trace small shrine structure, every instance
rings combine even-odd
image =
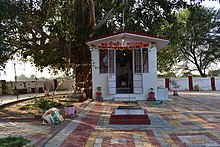
[[[92,74],[92,86],[93,88],[92,93],[94,100],[97,96],[97,89],[100,92],[98,96],[103,98],[103,100],[129,101],[144,100],[148,99],[149,94],[150,90],[154,92],[156,100],[160,94],[160,90],[158,93],[157,74],[157,52],[169,43],[169,40],[164,38],[145,34],[130,32],[121,32],[89,40],[87,43],[91,50]]]

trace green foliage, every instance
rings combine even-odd
[[[95,36],[105,35],[109,33],[118,32],[124,31],[122,29],[123,16],[122,14],[124,9],[125,23],[125,30],[135,32],[140,32],[147,33],[155,35],[164,35],[161,31],[161,26],[165,24],[163,23],[167,23],[169,24],[175,22],[175,16],[173,12],[176,11],[181,8],[185,8],[187,3],[181,0],[175,0],[171,1],[167,0],[160,0],[142,1],[140,2],[135,0],[131,0],[127,1],[123,7],[120,7],[120,5],[121,0],[119,0],[119,3],[115,5],[119,8],[112,14],[112,18],[110,19],[106,22],[106,26],[104,26],[95,32]],[[103,16],[103,11],[105,12],[110,9],[109,6],[111,5],[101,5],[101,9],[100,7],[99,9],[101,1],[96,6],[97,15],[100,17],[99,15]]]
[[[26,104],[28,105],[24,105],[19,108],[19,109],[24,110],[30,110],[35,108],[35,105],[33,104]]]
[[[36,108],[37,107],[45,110],[52,108],[53,107],[61,107],[62,105],[62,104],[48,99],[46,98],[39,98],[37,99],[36,99],[34,104]]]
[[[178,9],[186,7],[186,3],[182,0],[160,0],[142,1],[130,0],[123,6],[121,0],[98,0],[94,1],[95,7],[95,20],[98,25],[106,17],[104,17],[109,11],[111,17],[96,29],[91,29],[90,24],[89,6],[88,5],[87,0],[55,0],[57,1],[51,0],[26,1],[20,0],[1,0],[0,7],[0,33],[0,59],[0,64],[3,65],[15,53],[21,53],[23,60],[27,60],[27,57],[30,56],[33,63],[40,69],[47,67],[58,69],[66,70],[70,64],[81,63],[90,63],[90,51],[88,47],[85,43],[90,37],[97,37],[116,32],[122,31],[122,12],[125,11],[125,31],[141,32],[168,37],[170,33],[171,24],[176,22],[175,13]],[[169,50],[167,47],[167,56],[172,57],[165,62],[163,54],[159,52],[160,61],[161,65],[159,69],[168,71],[167,67],[171,67],[177,54],[176,50]]]
[[[91,30],[89,25],[90,17],[88,4],[86,0],[75,0],[77,1],[70,0],[66,1],[60,0],[49,0],[45,1],[41,0],[37,1],[11,0],[1,0],[0,7],[0,31],[3,33],[0,33],[0,54],[1,52],[0,64],[3,65],[14,53],[19,52],[25,61],[29,55],[33,58],[33,62],[40,68],[47,67],[58,69],[66,69],[66,65],[69,61],[72,63],[90,63],[90,52],[88,46],[84,43],[92,36],[97,36],[104,35],[122,30],[122,13],[125,9],[125,22],[126,20],[125,30],[129,31],[151,33],[155,35],[163,35],[161,31],[161,26],[166,22],[170,23],[176,21],[173,12],[187,4],[182,0],[175,0],[171,1],[165,0],[143,1],[141,2],[133,0],[129,0],[127,4],[123,5],[121,0],[111,1],[113,0],[99,0],[95,1],[96,22],[98,23],[102,21],[106,13],[113,9],[112,13],[105,23],[95,30]]]
[[[215,63],[220,60],[220,49],[219,51],[220,43],[220,35],[219,37],[220,30],[219,25],[220,27],[220,11],[214,11],[216,10],[206,8],[202,6],[195,4],[197,5],[190,5],[188,9],[180,11],[177,15],[178,20],[173,30],[174,35],[173,39],[175,40],[176,48],[178,48],[180,54],[183,61],[188,62],[194,65],[194,66],[199,72],[201,76],[206,76],[206,71],[209,66],[213,63]]]
[[[159,71],[165,75],[165,74],[168,75],[172,74],[171,71],[171,70],[176,63],[178,63],[179,59],[179,52],[172,43],[171,41],[170,45],[168,45],[164,48],[161,49],[157,54],[158,58],[157,59],[158,65],[157,63],[158,69]]]
[[[194,88],[195,91],[202,91],[202,89],[198,86],[200,85],[195,85]]]
[[[179,88],[181,86],[177,84],[174,80],[171,80],[169,81],[173,88]]]
[[[220,69],[216,69],[218,70],[211,70],[208,72],[208,76],[220,76]]]
[[[166,71],[168,72],[164,72],[161,76],[160,74],[160,77],[177,77],[175,73],[171,71]]]
[[[88,16],[88,12],[86,6],[86,1],[79,1],[75,4],[72,0],[65,1],[59,0],[55,1],[51,0],[45,1],[42,0],[38,1],[26,1],[20,0],[16,1],[10,0],[1,0],[0,8],[0,33],[0,54],[1,52],[0,64],[3,66],[6,61],[16,52],[21,54],[24,60],[26,60],[28,56],[31,56],[32,62],[41,69],[44,67],[49,67],[59,69],[66,69],[67,59],[71,59],[72,63],[84,62],[88,63],[90,60],[87,58],[81,58],[79,54],[86,57],[90,56],[90,52],[88,48],[85,43],[88,38],[87,26],[89,21]],[[76,30],[75,26],[78,27]]]
[[[9,136],[10,137],[0,138],[0,147],[22,147],[26,145],[28,143],[30,143],[30,140],[28,140],[20,136],[19,137]]]
[[[54,107],[58,108],[62,106],[62,104],[51,100],[43,97],[39,98],[37,98],[34,103],[28,104],[20,107],[21,110],[31,110],[36,108],[40,108],[44,110],[47,110],[53,107]]]

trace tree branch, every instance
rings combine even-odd
[[[95,10],[94,1],[92,0],[88,0],[89,7],[90,17],[90,36],[92,36],[94,32],[104,25],[107,21],[112,15],[112,13],[123,6],[125,5],[121,3],[117,8],[113,8],[108,11],[105,15],[103,19],[96,25],[96,21]]]
[[[95,25],[96,27],[96,22],[95,18],[96,20],[95,11],[94,1],[92,0],[87,0],[89,7],[90,20],[90,24],[89,24],[91,31]]]
[[[113,7],[111,10],[107,12],[104,18],[95,26],[93,28],[94,31],[98,29],[110,18],[112,14],[115,10]]]
[[[30,28],[37,32],[41,34],[43,38],[47,38],[51,40],[54,44],[59,44],[59,40],[58,40],[55,38],[50,36],[42,30],[42,29],[32,25],[31,23],[27,23],[26,22],[25,27]]]
[[[194,64],[194,61],[192,60],[193,59],[193,56],[188,52],[188,50],[184,48],[184,47],[181,49],[184,57]],[[187,54],[188,56],[184,55]],[[188,58],[191,57],[192,59]],[[188,57],[188,56],[190,56]]]

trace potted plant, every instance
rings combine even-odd
[[[98,100],[102,100],[102,96],[101,87],[97,87],[96,96],[97,101]]]
[[[64,108],[65,116],[68,117],[74,117],[76,114],[76,108],[73,103],[73,101],[71,97],[66,96],[65,99],[65,103],[66,101]]]
[[[74,117],[76,114],[76,107],[72,104],[75,100],[73,99],[78,98],[80,98],[79,93],[80,95],[79,88],[76,86],[72,85],[73,89],[72,93],[67,93],[66,97],[65,98],[66,103],[64,107],[65,115],[65,116],[70,117]]]
[[[68,105],[70,104],[66,105],[64,108],[65,114],[65,116],[70,117],[74,117],[76,114],[76,109],[74,105]]]
[[[156,100],[155,95],[154,89],[152,87],[149,89],[148,96],[148,100],[151,101],[155,101]]]
[[[173,94],[174,96],[178,96],[178,88],[181,86],[179,85],[173,80],[170,81],[170,82],[173,88]]]

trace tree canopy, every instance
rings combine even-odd
[[[1,31],[5,33],[1,34],[3,45],[9,48],[4,58],[9,57],[15,53],[20,53],[25,60],[30,55],[37,67],[45,67],[47,66],[61,68],[65,68],[64,66],[69,58],[74,62],[88,62],[89,50],[88,52],[86,47],[82,47],[82,44],[86,44],[81,40],[85,41],[88,37],[83,32],[87,32],[88,28],[87,29],[83,23],[88,24],[89,20],[81,16],[89,14],[80,14],[81,11],[77,11],[77,9],[81,9],[80,0],[77,6],[73,2],[75,1],[55,1],[51,0],[33,1],[32,0],[28,1],[21,0],[19,1],[9,1],[3,0],[1,3],[1,16]],[[80,58],[76,56],[78,52],[86,58]],[[74,53],[70,52],[74,49]]]
[[[80,0],[40,0],[36,1],[32,0],[0,0],[0,67],[1,71],[4,67],[6,61],[10,59],[17,53],[21,55],[23,60],[31,59],[34,64],[40,69],[47,67],[59,69],[65,69],[74,64],[90,63],[90,51],[85,43],[89,38],[113,33],[123,31],[123,24],[125,30],[136,32],[140,32],[167,37],[171,39],[170,45],[163,49],[158,54],[158,69],[162,72],[170,71],[173,65],[180,61],[186,61],[185,63],[191,62],[198,70],[202,76],[205,76],[206,70],[210,64],[219,61],[219,12],[212,9],[208,9],[196,4],[188,6],[188,10],[182,10],[178,12],[180,8],[186,8],[187,4],[182,0],[175,0],[171,1],[167,0],[138,1],[134,0]],[[27,58],[29,56],[32,58]]]
[[[32,60],[38,68],[49,67],[65,70],[67,63],[90,63],[90,52],[85,43],[89,38],[116,32],[122,31],[122,22],[123,17],[122,12],[125,11],[125,30],[149,33],[156,35],[167,35],[162,32],[161,28],[165,23],[169,24],[176,21],[175,20],[174,12],[183,7],[186,3],[182,1],[176,0],[171,1],[167,0],[140,1],[132,0],[125,0],[124,2],[121,0],[95,0],[56,0],[58,1],[50,0],[15,0],[1,0],[0,5],[0,50],[1,56],[0,61],[1,67],[4,67],[4,63],[16,53],[22,54],[23,59],[27,59],[28,55],[32,57]]]
[[[173,30],[175,34],[175,38],[174,38],[176,46],[181,56],[181,61],[184,61],[186,65],[192,64],[199,72],[201,76],[206,76],[206,71],[209,66],[213,63],[215,63],[220,60],[220,12],[210,8],[206,8],[200,5],[196,5],[192,5],[187,9],[181,10],[177,15],[177,24]]]

